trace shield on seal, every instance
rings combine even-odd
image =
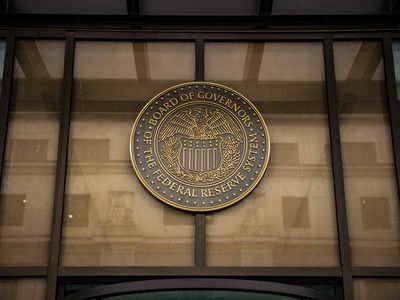
[[[214,170],[219,168],[222,162],[221,138],[201,140],[191,139],[183,137],[180,140],[181,148],[179,160],[181,167],[189,171],[203,172],[210,171]]]

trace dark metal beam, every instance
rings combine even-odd
[[[195,216],[195,267],[202,267],[206,266],[206,214],[202,213],[196,213]],[[204,81],[205,77],[204,54],[204,40],[198,39],[195,43],[195,81]]]
[[[141,10],[140,9],[140,0],[126,0],[127,10],[128,14],[131,15],[140,15]]]
[[[280,15],[262,16],[168,16],[118,15],[61,15],[11,14],[0,12],[0,26],[10,28],[49,28],[50,23],[52,29],[88,29],[86,30],[99,29],[109,32],[112,30],[139,30],[144,28],[158,30],[162,29],[167,30],[173,28],[187,31],[191,29],[202,30],[213,30],[217,29],[221,30],[246,30],[244,35],[253,30],[277,31],[278,30],[288,32],[316,32],[337,30],[340,31],[365,32],[374,33],[389,30],[398,31],[400,22],[397,14],[373,15],[322,15],[284,16]]]
[[[336,94],[336,82],[332,36],[327,35],[324,40],[325,69],[326,75],[326,87],[328,106],[328,114],[330,133],[330,138],[334,187],[338,233],[340,257],[344,295],[345,300],[354,300],[351,258],[351,253],[348,228],[346,206],[345,195],[341,149],[339,122]]]
[[[391,8],[392,12],[400,12],[400,0],[391,0]]]
[[[47,268],[45,267],[0,267],[0,277],[43,277],[47,275]]]
[[[246,57],[244,71],[243,80],[246,81],[257,81],[258,79],[261,66],[262,58],[264,50],[265,42],[263,41],[261,42],[252,42],[248,44],[247,54]]]
[[[15,36],[13,32],[9,31],[7,35],[6,44],[5,57],[1,90],[0,101],[0,189],[1,187],[3,170],[4,162],[4,158],[6,143],[7,130],[9,111],[9,107],[11,100],[11,89],[13,77],[13,73],[15,52]]]
[[[114,276],[124,277],[139,276],[229,276],[252,277],[341,277],[341,272],[340,268],[310,267],[60,267],[58,275],[62,277],[74,277],[91,276],[95,277]]]
[[[35,40],[24,40],[24,42],[19,44],[16,50],[16,58],[26,78],[50,78],[50,76],[44,61],[40,53]]]
[[[149,79],[149,67],[148,54],[147,50],[146,43],[145,41],[135,41],[133,42],[132,43],[134,60],[135,62],[136,72],[138,81],[147,80]]]
[[[205,267],[206,265],[206,215],[203,213],[197,213],[195,216],[195,266],[200,267]]]
[[[68,145],[70,122],[70,118],[73,78],[74,54],[74,33],[70,32],[67,35],[65,47],[64,67],[63,88],[61,103],[62,110],[61,111],[59,136],[57,164],[55,189],[51,238],[50,247],[50,258],[48,268],[46,299],[49,300],[54,300],[56,297],[58,268],[60,259],[60,248],[62,232],[63,218],[64,196],[65,184],[67,165]]]
[[[0,12],[8,12],[9,10],[9,2],[11,1],[7,0],[0,0]]]
[[[368,80],[372,79],[372,78],[375,73],[378,66],[381,61],[382,56],[381,55],[381,45],[373,41],[362,41],[361,46],[354,60],[347,77],[346,80]]]
[[[400,277],[400,268],[398,267],[356,267],[354,268],[353,269],[353,276],[360,277]]]
[[[271,15],[273,4],[273,0],[259,0],[259,5],[258,9],[259,15],[263,16],[270,15]]]
[[[400,122],[399,118],[400,108],[399,110],[400,104],[398,99],[400,95],[397,95],[396,76],[394,66],[394,62],[392,40],[390,35],[385,35],[383,42],[383,55],[385,70],[385,79],[387,91],[387,104],[390,122],[393,150],[394,165],[396,174],[397,183],[398,201],[400,201],[400,138],[399,134],[400,130]],[[396,225],[400,228],[400,222]],[[394,214],[398,215],[399,211]],[[397,250],[400,252],[400,249]]]

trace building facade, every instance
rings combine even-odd
[[[397,4],[375,1],[352,6],[338,5],[337,11],[326,3],[295,7],[284,2],[234,2],[226,7],[206,3],[194,9],[184,6],[166,7],[149,2],[129,1],[105,16],[106,1],[88,12],[78,4],[29,6],[29,0],[3,4],[0,25],[0,68],[1,80],[0,127],[1,187],[0,210],[0,298],[5,299],[89,299],[152,299],[158,295],[162,299],[253,299],[346,299],[400,299],[400,237],[399,228],[400,146],[400,37]],[[146,103],[158,93],[180,82],[218,82],[244,94],[262,113],[270,133],[271,153],[267,171],[259,185],[248,197],[231,207],[212,213],[187,213],[163,204],[146,191],[133,172],[129,152],[129,140],[133,122]],[[64,8],[70,15],[58,15]]]

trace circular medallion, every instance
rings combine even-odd
[[[212,211],[232,205],[242,199],[254,189],[264,175],[268,162],[270,150],[270,141],[266,125],[261,115],[251,102],[239,93],[227,87],[218,84],[206,82],[189,82],[172,87],[155,96],[142,110],[135,121],[131,132],[130,147],[131,160],[135,171],[142,184],[158,199],[176,208],[192,211]]]

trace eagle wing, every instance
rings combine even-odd
[[[225,116],[220,110],[216,109],[212,115],[207,119],[207,123],[208,125],[212,130],[215,135],[218,135],[228,133],[232,134],[240,143],[242,143],[244,139],[243,135],[240,129],[236,123],[230,118]]]
[[[162,141],[178,133],[189,136],[193,135],[193,129],[196,125],[195,118],[191,114],[190,109],[186,109],[180,112],[179,112],[169,120],[167,124],[160,130],[159,136],[159,140]]]

